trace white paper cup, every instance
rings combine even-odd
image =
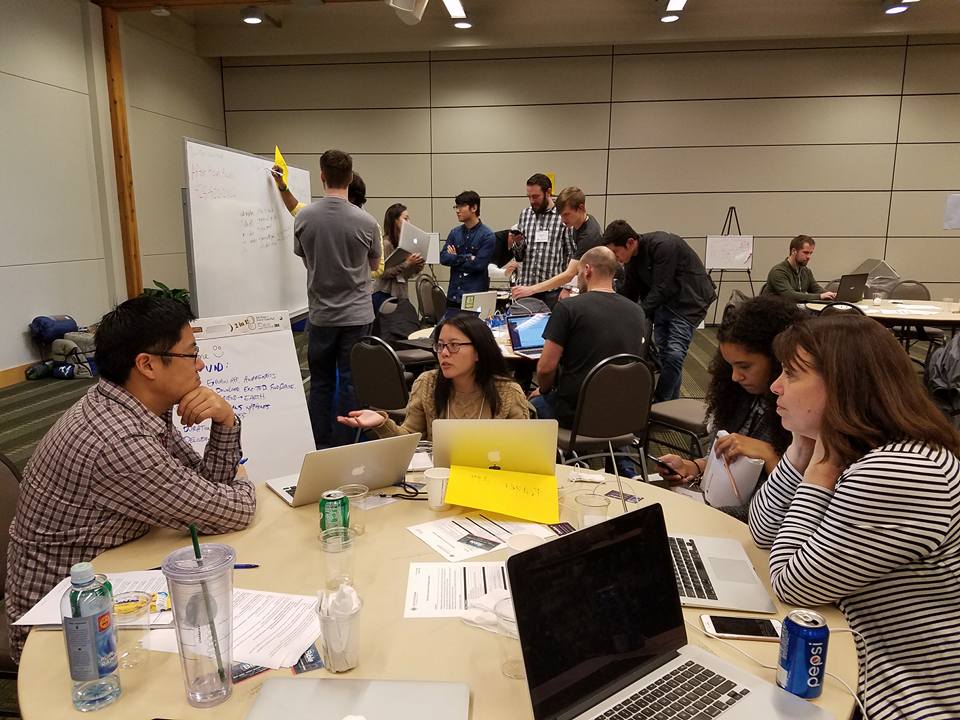
[[[450,505],[444,502],[447,485],[450,474],[449,468],[439,468],[435,467],[424,471],[424,478],[426,486],[428,507],[433,510],[437,511],[441,511],[449,509]]]

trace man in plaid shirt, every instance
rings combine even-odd
[[[93,560],[100,552],[145,535],[153,525],[181,529],[194,522],[202,533],[220,533],[243,529],[253,520],[256,504],[255,488],[238,465],[241,456],[240,423],[230,404],[214,391],[201,385],[198,372],[203,366],[189,321],[193,318],[188,305],[174,299],[144,296],[126,301],[104,317],[96,333],[96,361],[102,379],[62,416],[39,444],[25,470],[7,553],[6,612],[9,623],[19,618],[59,582],[76,562]],[[201,460],[171,423],[174,404],[185,426],[212,419],[210,437]],[[10,626],[12,656],[17,663],[29,628]]]
[[[537,172],[527,180],[526,191],[530,206],[521,212],[518,224],[523,237],[513,247],[514,256],[520,263],[517,275],[517,285],[523,288],[534,286],[562,273],[567,267],[576,250],[576,245],[571,232],[564,225],[552,197],[552,183],[546,175]],[[559,288],[531,295],[543,301],[552,309],[559,298]],[[522,293],[514,293],[515,298],[527,296]]]

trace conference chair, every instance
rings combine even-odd
[[[430,290],[431,302],[434,313],[435,319],[434,325],[438,324],[443,317],[447,309],[447,296],[439,284],[434,284]]]
[[[855,303],[844,301],[833,301],[825,305],[817,314],[821,316],[826,316],[838,314],[853,314],[866,315]]]
[[[539,313],[551,312],[549,306],[539,298],[529,297],[513,301],[508,308],[508,314],[512,316],[527,316]]]
[[[374,336],[365,336],[356,343],[351,351],[350,366],[357,402],[361,407],[385,411],[397,422],[402,422],[409,397],[409,383],[412,383],[413,375],[405,372],[402,364],[395,351],[386,341]]]
[[[578,464],[595,457],[609,457],[615,464],[617,456],[632,458],[631,452],[618,451],[614,448],[633,447],[639,457],[645,481],[647,476],[645,457],[639,448],[645,446],[648,422],[654,386],[653,375],[644,359],[634,354],[618,354],[601,361],[588,372],[580,388],[575,415],[570,429],[558,428],[558,453],[563,464]]]
[[[945,344],[946,340],[945,332],[941,328],[928,327],[917,324],[912,326],[908,325],[894,327],[893,331],[909,353],[911,344],[916,341],[925,341],[929,343],[927,357],[936,345]],[[891,290],[889,294],[889,299],[903,300],[930,301],[931,297],[929,289],[921,282],[910,280],[904,280],[897,283]]]
[[[426,275],[421,275],[416,282],[416,293],[419,309],[421,327],[429,327],[435,325],[438,319],[437,311],[434,307],[432,296],[432,288],[438,285],[434,279]],[[445,307],[445,296],[444,303],[443,307]]]
[[[688,437],[689,441],[686,446],[674,443],[671,438],[658,435],[655,442],[660,445],[671,449],[694,459],[705,456],[701,441],[708,433],[706,416],[707,408],[703,401],[692,398],[680,398],[654,403],[650,409],[650,431],[647,442],[655,428]]]
[[[17,668],[12,660],[6,618],[2,611],[6,574],[6,559],[9,540],[9,529],[17,504],[21,476],[17,467],[4,455],[0,453],[0,678],[15,678]],[[18,717],[18,711],[15,707],[9,712],[5,709],[0,709],[0,717]]]

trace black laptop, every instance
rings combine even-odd
[[[862,301],[868,277],[866,272],[861,274],[853,274],[843,275],[840,279],[836,296],[835,301],[840,301],[856,303]]]
[[[598,720],[636,718],[750,720],[825,719],[831,716],[819,708],[688,643],[661,505],[651,505],[564,536],[508,558],[507,563],[534,720]]]

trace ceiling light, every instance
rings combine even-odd
[[[684,8],[686,4],[687,0],[668,0],[666,11],[669,13],[681,12]]]
[[[257,25],[262,23],[264,19],[264,14],[263,10],[257,7],[251,6],[245,9],[242,16],[243,22],[253,25]]]
[[[442,0],[451,18],[458,19],[466,18],[466,16],[461,0]]]
[[[454,23],[454,27],[458,29],[468,29],[472,28],[472,23],[465,21],[459,21]]]
[[[905,12],[909,9],[909,6],[904,4],[901,0],[887,0],[883,6],[885,15],[896,15]]]
[[[153,15],[160,17],[167,17],[171,15],[171,13],[169,9],[162,5],[157,5],[152,7],[150,11]]]
[[[675,22],[679,19],[679,15],[672,14],[668,14],[661,17],[660,21],[664,23],[671,23]]]

